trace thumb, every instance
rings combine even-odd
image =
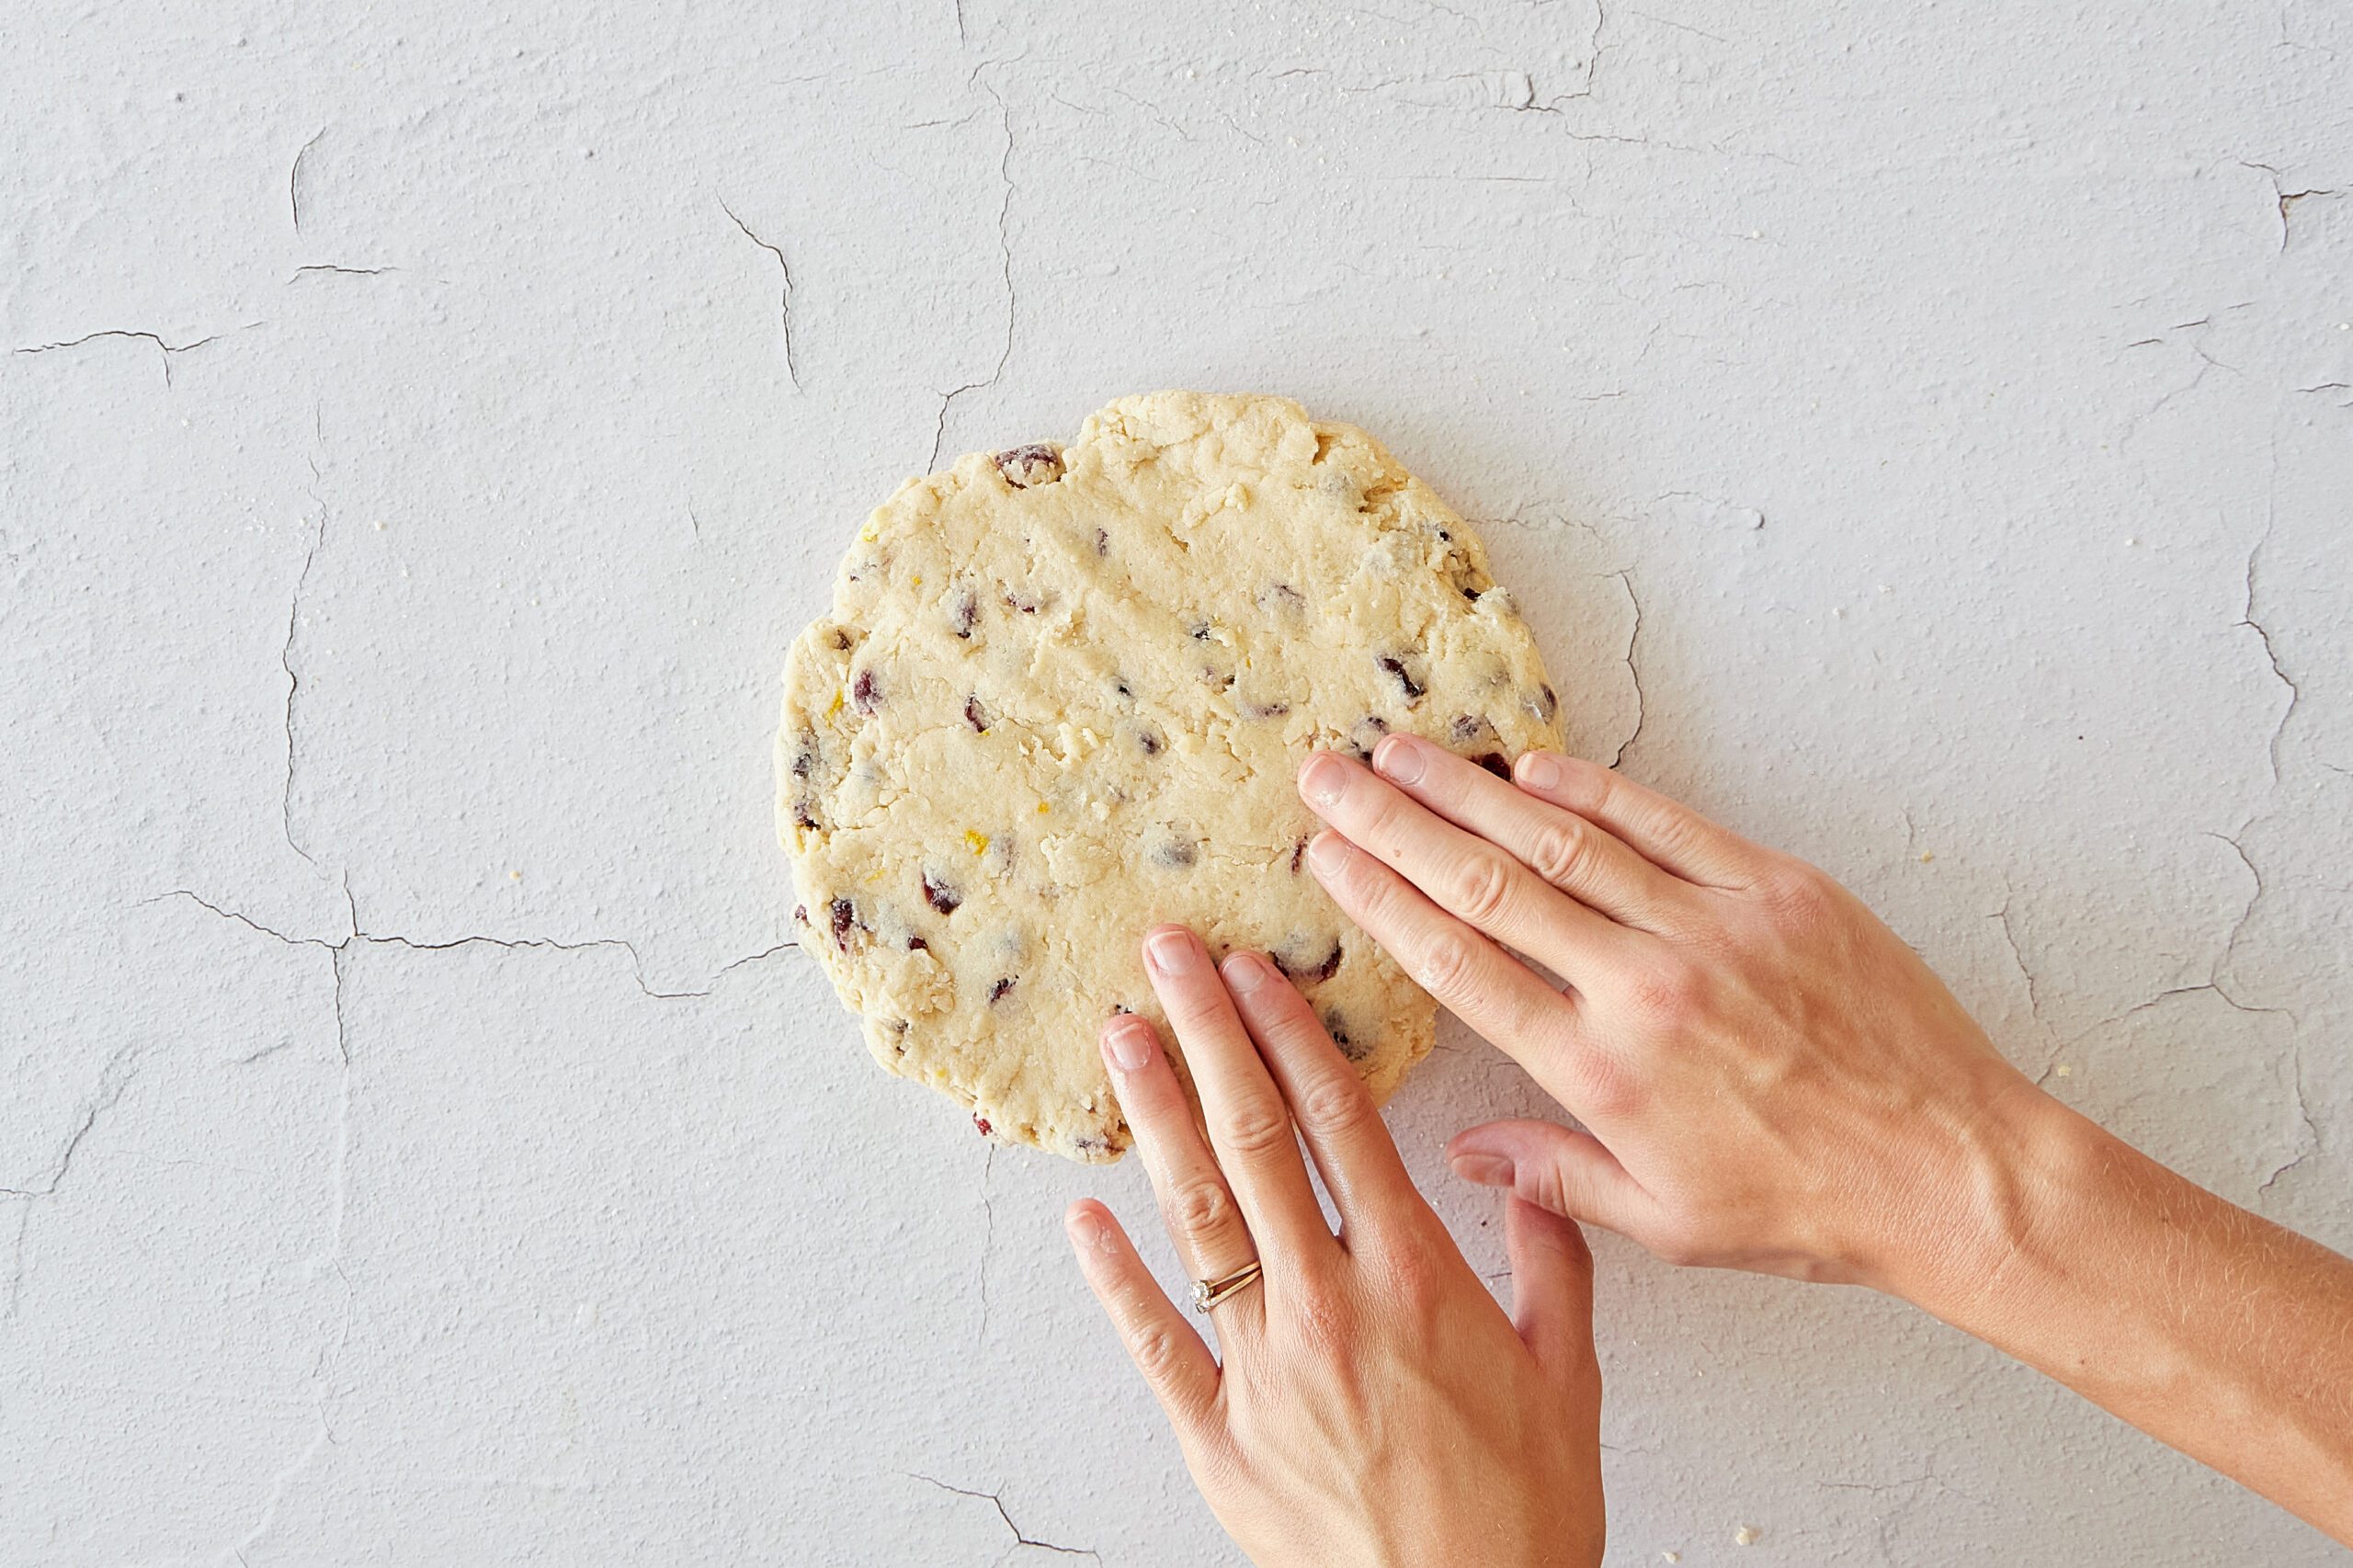
[[[1638,1240],[1654,1201],[1599,1141],[1587,1132],[1537,1120],[1506,1120],[1484,1124],[1459,1133],[1449,1143],[1447,1153],[1456,1176],[1480,1185],[1507,1187],[1521,1200],[1559,1216],[1596,1223]]]

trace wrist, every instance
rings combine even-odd
[[[1911,1239],[1880,1282],[1882,1290],[1982,1337],[2010,1311],[2016,1298],[2045,1288],[2046,1265],[2065,1253],[2059,1239],[2105,1161],[2102,1147],[2109,1136],[2002,1062],[1976,1089],[1971,1113],[1955,1126],[1941,1172],[1926,1187],[1909,1227]]]

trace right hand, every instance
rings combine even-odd
[[[1449,1148],[1458,1175],[1627,1235],[1665,1260],[1870,1285],[1913,1298],[1969,1285],[2018,1221],[2018,1148],[2040,1092],[2012,1068],[1918,956],[1824,872],[1748,841],[1600,766],[1543,752],[1521,756],[1508,783],[1426,741],[1399,733],[1381,743],[1370,770],[1337,754],[1319,754],[1302,767],[1301,794],[1333,827],[1312,845],[1308,862],[1335,900],[1441,1003],[1522,1064],[1586,1130],[1518,1119],[1467,1130]],[[1565,992],[1518,960],[1522,952],[1565,979]]]

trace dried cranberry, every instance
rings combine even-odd
[[[1336,939],[1328,953],[1317,962],[1310,963],[1287,960],[1279,953],[1269,954],[1270,960],[1279,971],[1296,983],[1316,983],[1330,979],[1342,964],[1343,946]]]
[[[855,907],[848,898],[835,898],[830,904],[830,919],[832,934],[838,949],[847,951],[847,935],[855,919]]]
[[[803,750],[797,754],[791,765],[790,771],[794,777],[805,778],[811,776],[815,759],[813,751]]]
[[[906,941],[906,947],[908,951],[926,951],[930,949],[927,940],[920,935],[910,935]]]
[[[976,696],[969,697],[963,710],[963,715],[967,722],[975,733],[985,733],[988,727]]]
[[[1452,721],[1449,729],[1450,737],[1458,742],[1468,740],[1479,734],[1486,725],[1486,721],[1479,716],[1466,714],[1459,716]]]
[[[1015,488],[1028,488],[1055,482],[1063,475],[1064,466],[1060,453],[1052,446],[1035,442],[997,452],[993,460],[1000,472]]]
[[[794,807],[795,822],[797,826],[807,829],[817,829],[822,826],[806,801],[796,801]]]
[[[1483,590],[1473,587],[1464,586],[1460,588],[1460,592],[1466,601],[1475,603],[1482,596]]]
[[[1377,666],[1396,680],[1409,706],[1425,695],[1427,688],[1411,675],[1399,658],[1381,654],[1376,658]]]
[[[1512,769],[1509,760],[1500,753],[1489,752],[1480,755],[1472,759],[1476,764],[1504,780],[1509,781],[1512,776]]]
[[[975,1111],[972,1117],[973,1123],[981,1136],[990,1136],[993,1131],[992,1123],[983,1116]]]
[[[1559,706],[1557,696],[1549,684],[1540,684],[1540,688],[1542,711],[1541,717],[1549,720],[1556,713]]]
[[[1107,555],[1109,542],[1108,532],[1099,527],[1096,529],[1095,543],[1096,553],[1100,557]]]
[[[1242,708],[1243,716],[1251,719],[1266,719],[1286,715],[1290,710],[1287,701],[1265,704],[1244,704]]]
[[[977,619],[977,599],[972,592],[965,592],[957,598],[951,618],[951,625],[957,638],[970,640]]]
[[[926,872],[921,878],[924,894],[934,910],[943,915],[952,914],[961,903],[961,894],[954,889],[935,880]]]
[[[1149,730],[1139,732],[1138,738],[1139,746],[1146,756],[1156,756],[1162,748],[1162,741]]]
[[[987,1000],[992,1005],[997,1002],[1013,989],[1017,981],[1018,976],[997,979],[989,989]]]
[[[1309,841],[1305,835],[1296,840],[1290,860],[1290,872],[1295,875],[1300,871],[1304,852]]]
[[[1329,1037],[1345,1056],[1352,1062],[1360,1062],[1370,1053],[1369,1045],[1360,1045],[1354,1041],[1346,1025],[1343,1016],[1336,1009],[1330,1009],[1322,1014],[1322,1021]]]
[[[851,695],[853,704],[860,713],[871,715],[881,704],[881,699],[874,674],[870,670],[861,670],[853,681]]]
[[[792,918],[797,923],[804,925],[808,923],[807,908],[805,904],[796,904],[792,913]]]

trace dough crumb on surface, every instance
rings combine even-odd
[[[1097,1051],[1100,1025],[1120,1011],[1144,1014],[1168,1037],[1136,950],[1143,929],[1171,920],[1199,930],[1215,957],[1240,947],[1264,950],[1306,995],[1379,1098],[1431,1049],[1433,1002],[1332,904],[1301,862],[1317,824],[1294,792],[1297,766],[1316,748],[1367,756],[1384,733],[1414,732],[1500,773],[1523,751],[1560,746],[1559,701],[1509,594],[1489,575],[1483,548],[1453,511],[1360,429],[1313,420],[1290,399],[1174,392],[1121,399],[1092,415],[1067,448],[1037,441],[961,458],[947,472],[907,481],[859,528],[838,572],[833,605],[790,648],[777,747],[779,835],[791,857],[798,928],[887,1070],[931,1085],[966,1108],[982,1135],[1094,1163],[1119,1158],[1131,1141]]]

